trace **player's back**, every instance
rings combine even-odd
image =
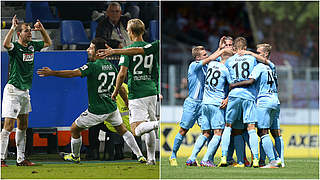
[[[189,97],[196,100],[202,100],[203,98],[204,86],[205,78],[206,66],[204,66],[202,65],[202,61],[194,61],[189,65],[188,72],[188,83]]]
[[[205,81],[204,95],[203,98],[203,104],[208,104],[221,105],[222,100],[226,98],[226,94],[228,89],[228,84],[231,80],[230,77],[229,72],[225,65],[219,62],[215,61],[211,61],[208,65],[207,70]]]
[[[275,66],[271,62],[270,66],[260,63],[254,68],[254,69],[249,78],[252,78],[256,79],[256,84],[258,89],[257,104],[260,106],[268,107],[272,108],[272,107],[276,108],[278,104],[280,104],[278,97],[277,87],[275,79],[276,75],[275,74]]]
[[[119,65],[128,67],[128,84],[129,92],[128,99],[134,99],[146,97],[158,94],[157,93],[157,84],[158,78],[157,80],[158,75],[159,51],[157,46],[143,55],[138,55],[130,56],[122,55],[120,59]],[[141,41],[137,41],[125,48],[135,47],[139,47],[150,46],[147,42]]]
[[[114,89],[115,84],[117,75],[117,71],[115,67],[108,61],[104,59],[98,59],[94,62],[90,62],[80,68],[81,73],[82,71],[82,76],[86,76],[87,78],[88,97],[89,103],[88,108],[89,112],[96,114],[107,114],[115,111],[117,107],[115,102],[111,99],[111,95]]]
[[[231,79],[233,83],[242,81],[247,80],[254,67],[257,63],[256,58],[250,55],[245,55],[241,56],[237,54],[235,54],[235,55],[227,59],[225,63],[226,66],[229,71],[231,78]],[[253,85],[248,87],[241,87],[232,89],[230,93],[229,91],[229,96],[234,97],[239,97],[245,99],[251,100],[255,100],[256,96],[256,89]]]

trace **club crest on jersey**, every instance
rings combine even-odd
[[[29,46],[28,49],[33,52],[34,52],[34,47],[33,46]]]
[[[29,62],[33,61],[34,57],[34,54],[32,53],[24,53],[23,56],[23,61],[28,62]]]

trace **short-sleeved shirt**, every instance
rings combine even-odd
[[[98,59],[94,62],[89,62],[78,69],[81,71],[81,77],[87,77],[88,98],[89,102],[88,109],[91,113],[99,115],[104,114],[109,114],[117,109],[116,101],[115,103],[111,98],[112,93],[114,89],[115,84],[117,75],[117,69],[110,62],[103,59]]]
[[[219,62],[215,61],[211,61],[208,65],[207,73],[206,74],[205,83],[204,94],[202,103],[205,104],[221,105],[222,100],[225,99],[228,91],[228,83],[231,83],[231,78],[228,70],[225,66],[225,65]]]
[[[138,41],[124,48],[139,47],[143,47],[145,51],[144,55],[135,55],[133,56],[121,55],[119,66],[124,66],[128,68],[128,85],[129,91],[128,98],[129,100],[141,98],[151,96],[158,94],[157,86],[159,74],[159,43],[148,44],[147,42],[142,41]]]
[[[259,90],[258,92],[257,101],[260,106],[265,107],[275,107],[280,103],[278,99],[278,95],[276,83],[274,77],[274,72],[271,68],[271,67],[275,69],[275,67],[272,62],[270,66],[260,63],[256,66],[255,66],[252,72],[249,77],[255,79],[256,82],[255,82]]]
[[[202,64],[203,61],[202,60],[200,61],[194,61],[189,65],[188,72],[188,85],[189,97],[196,100],[201,100],[203,99],[205,80],[205,75],[207,70],[207,66]]]
[[[226,66],[229,71],[231,77],[232,83],[240,82],[241,81],[248,80],[250,74],[257,63],[256,58],[250,55],[246,55],[240,56],[236,53],[235,55],[227,59],[225,63]],[[248,87],[240,87],[232,89],[229,93],[230,98],[231,97],[237,97],[254,101],[256,97],[257,93],[256,86],[252,85]]]
[[[12,44],[12,48],[8,49],[9,59],[9,78],[8,83],[13,85],[17,88],[23,90],[31,89],[33,76],[34,62],[34,54],[36,51],[40,51],[44,46],[44,41],[29,41],[26,48],[17,42],[13,42]]]

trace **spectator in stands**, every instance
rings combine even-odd
[[[121,16],[121,7],[119,3],[115,2],[111,2],[108,6],[106,10],[106,17],[101,21],[100,21],[96,30],[96,37],[100,37],[106,40],[109,39],[115,39],[120,41],[123,45],[124,46],[130,45],[131,41],[128,34],[126,30],[128,20],[130,19],[129,14],[125,16]]]

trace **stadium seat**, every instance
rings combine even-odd
[[[159,40],[159,21],[157,20],[151,20],[149,24],[150,28],[150,41],[152,42],[156,40]]]
[[[34,1],[27,1],[26,4],[26,17],[25,21],[29,23],[31,22],[35,23],[38,18],[42,23],[59,23],[60,21],[60,19],[58,18],[53,16],[50,10],[50,8],[48,2]]]
[[[83,45],[89,45],[90,43],[89,39],[88,38],[83,25],[81,21],[73,20],[63,20],[65,21],[61,21],[61,44],[65,44],[72,45],[70,44]]]
[[[96,33],[96,29],[98,25],[98,22],[94,21],[91,21],[90,26],[90,33],[91,37],[90,37],[92,41],[95,37]]]

